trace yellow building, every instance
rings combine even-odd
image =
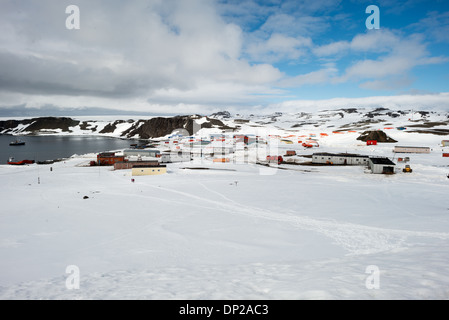
[[[147,166],[144,165],[140,166],[133,166],[132,171],[132,176],[138,176],[157,175],[165,174],[167,173],[166,166]]]

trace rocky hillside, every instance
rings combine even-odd
[[[375,130],[377,131],[366,131],[361,134],[357,139],[358,140],[362,140],[360,141],[366,142],[370,140],[374,140],[381,143],[396,143],[397,141],[388,136],[385,132],[380,130]]]
[[[226,111],[218,112],[208,116],[195,115],[168,117],[155,117],[148,119],[115,119],[111,121],[83,120],[74,118],[54,117],[35,118],[22,120],[8,120],[0,121],[0,134],[29,135],[59,134],[64,135],[100,135],[127,138],[135,138],[148,139],[164,137],[171,134],[175,129],[184,129],[192,135],[200,129],[210,129],[208,133],[228,131],[247,133],[253,133],[262,128],[294,133],[307,131],[338,132],[355,131],[360,133],[388,129],[399,129],[409,133],[411,132],[444,136],[449,135],[449,112],[399,110],[392,110],[385,108],[366,109],[362,108],[348,108],[344,109],[319,111],[314,113],[301,112],[288,114],[280,112],[260,116],[254,115],[232,114]],[[367,133],[360,139],[371,139],[381,141],[383,137],[374,138]]]
[[[170,134],[176,129],[186,129],[191,135],[201,128],[215,128],[220,130],[233,128],[226,125],[221,121],[213,118],[197,116],[177,116],[167,118],[159,117],[143,120],[116,120],[111,122],[97,121],[82,121],[69,118],[53,117],[34,118],[23,120],[12,120],[0,121],[0,134],[25,135],[66,134],[79,134],[81,135],[90,134],[112,136],[127,138],[139,138],[146,139],[162,137]]]

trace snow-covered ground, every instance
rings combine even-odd
[[[84,167],[95,155],[78,156],[50,166],[0,166],[1,193],[0,232],[0,299],[309,299],[449,299],[449,158],[443,158],[440,142],[448,136],[411,133],[395,130],[387,133],[399,142],[369,147],[357,139],[357,133],[333,134],[319,138],[320,148],[315,150],[305,149],[298,144],[278,146],[283,151],[293,149],[301,155],[310,155],[313,151],[348,152],[393,157],[393,145],[431,146],[432,154],[410,155],[413,173],[401,173],[403,164],[398,165],[396,176],[366,174],[364,167],[324,167],[283,165],[279,168],[270,168],[254,164],[214,163],[210,160],[195,160],[191,163],[168,164],[168,174],[159,176],[131,177],[130,170],[114,171],[107,167]],[[65,272],[69,265],[79,268],[79,289],[70,290],[66,284],[73,274]],[[191,170],[206,166],[210,170]]]

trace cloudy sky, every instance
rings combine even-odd
[[[0,0],[0,110],[18,106],[30,108],[68,108],[89,107],[161,113],[207,113],[226,109],[232,112],[297,111],[336,105],[389,104],[394,107],[411,104],[424,107],[438,107],[449,110],[449,8],[447,0],[382,0],[374,1],[352,0],[295,0],[291,1],[269,0],[260,1],[252,0],[69,0]],[[368,30],[365,23],[369,15],[365,9],[373,3],[380,8],[380,29]],[[73,21],[65,9],[70,5],[77,5],[80,11],[80,29],[67,29],[65,20]]]

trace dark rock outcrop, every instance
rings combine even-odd
[[[210,117],[219,118],[227,119],[231,118],[231,116],[230,112],[226,111],[219,111],[221,112],[217,112],[210,115]]]
[[[84,122],[80,124],[80,129],[83,130],[89,130],[88,127],[89,127],[89,123],[85,121]]]
[[[26,120],[10,120],[0,121],[0,131],[2,132],[5,130],[9,131],[16,128],[18,126],[22,124],[28,124],[32,123],[32,120],[30,119]]]
[[[375,140],[380,143],[393,143],[397,142],[397,141],[388,136],[386,133],[380,130],[376,130],[378,131],[365,131],[356,139],[366,142],[369,140]]]
[[[389,111],[389,109],[380,107],[381,108],[377,108],[365,114],[364,116],[369,118],[372,119],[375,117],[387,114],[383,111]]]
[[[99,133],[101,134],[108,133],[112,133],[117,129],[117,125],[126,122],[123,120],[118,120],[114,122],[114,123],[106,125]]]
[[[400,117],[400,114],[395,112],[387,112],[386,114],[391,117],[394,118]]]
[[[32,123],[24,130],[33,132],[42,130],[43,129],[49,130],[60,129],[65,132],[70,132],[69,128],[76,126],[81,122],[70,118],[66,118],[62,117],[63,118],[49,117],[44,117],[40,118],[35,118],[31,119]]]
[[[356,108],[342,108],[344,109],[340,109],[340,110],[345,112],[349,114],[356,113],[358,113],[358,109]]]
[[[191,136],[195,133],[196,127],[194,123],[197,116],[177,116],[169,118],[158,117],[147,120],[139,120],[129,129],[123,132],[122,136],[131,137],[137,136],[143,139],[146,139],[162,137],[170,134],[177,129],[186,129]],[[210,128],[217,127],[221,129],[233,129],[226,126],[219,119],[213,119],[206,117],[207,121],[202,123],[202,124],[196,128]]]
[[[139,122],[143,123],[137,128],[127,133],[128,138],[129,137],[137,135],[141,138],[146,139],[160,137],[170,134],[173,130],[183,128],[189,131],[189,135],[193,132],[188,130],[187,125],[189,118],[182,116],[178,116],[170,118],[165,118],[159,117]]]
[[[191,134],[195,134],[194,130],[201,128],[206,128],[235,129],[225,126],[221,120],[210,118],[205,118],[208,120],[197,126],[195,124],[195,119],[200,119],[202,116],[176,116],[168,118],[158,117],[147,120],[138,120],[128,129],[121,133],[121,137],[138,137],[144,139],[163,137],[170,134],[176,129],[186,129]],[[4,133],[14,132],[15,129],[21,125],[26,125],[21,131],[36,134],[43,130],[54,130],[59,129],[65,132],[70,132],[70,128],[80,125],[80,130],[96,132],[97,126],[92,127],[92,122],[88,121],[81,122],[70,118],[42,117],[24,120],[14,120],[0,121],[0,131]],[[126,122],[133,123],[133,120],[118,120],[105,126],[99,133],[101,134],[112,133],[116,131],[118,125]]]

